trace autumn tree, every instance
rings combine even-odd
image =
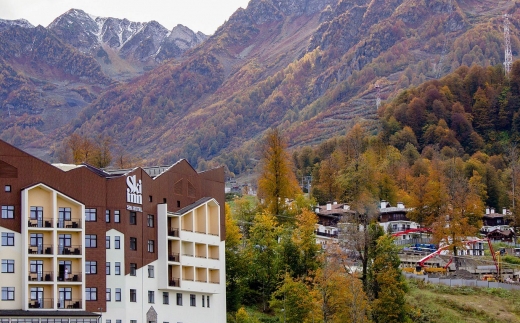
[[[276,285],[278,281],[278,276],[280,265],[279,251],[280,246],[278,242],[278,238],[281,233],[281,229],[278,225],[276,218],[272,215],[265,213],[257,215],[250,230],[246,251],[250,256],[250,263],[248,267],[248,275],[249,289],[251,296],[260,300],[263,306],[264,311],[267,309],[268,301],[272,292],[276,289]]]
[[[86,136],[79,135],[78,133],[74,133],[63,141],[63,148],[65,152],[60,154],[60,162],[72,162],[76,164],[87,163],[99,168],[104,168],[110,165],[112,161],[112,155],[111,151],[112,145],[112,140],[109,136],[100,135],[94,140]]]
[[[240,305],[244,294],[246,266],[247,257],[243,254],[241,246],[242,244],[242,235],[238,226],[231,216],[231,211],[229,206],[226,202],[225,208],[226,232],[226,246],[225,250],[226,262],[226,302],[228,311],[236,311]]]
[[[377,239],[374,254],[373,261],[370,266],[370,286],[368,294],[372,300],[372,317],[376,323],[398,323],[406,321],[406,312],[405,295],[407,288],[401,273],[397,247],[393,242],[393,238],[387,234]]]
[[[262,152],[261,169],[258,182],[258,196],[264,200],[264,204],[269,213],[276,215],[284,215],[287,207],[286,203],[286,199],[292,199],[301,191],[293,171],[293,166],[290,157],[286,151],[287,145],[279,129],[270,129],[267,133],[262,146]]]
[[[279,287],[272,295],[270,303],[270,307],[274,309],[281,322],[294,323],[310,322],[309,318],[313,309],[313,301],[312,296],[306,284],[301,279],[295,279],[288,273],[286,273]]]
[[[469,180],[464,176],[461,168],[460,161],[454,160],[447,163],[444,171],[443,182],[444,189],[446,193],[443,199],[441,211],[440,215],[433,224],[433,233],[436,243],[443,242],[450,245],[450,249],[455,257],[457,255],[458,250],[464,246],[464,242],[468,237],[475,236],[478,232],[482,225],[481,221],[484,209],[483,203],[480,197],[482,187],[480,185],[480,176],[477,172]],[[458,270],[459,264],[458,259],[455,258],[455,265]]]
[[[334,322],[341,323],[363,323],[368,322],[369,304],[361,282],[357,277],[346,271],[344,266],[338,261],[334,254],[328,254],[327,251],[323,256],[322,266],[316,272],[312,280],[313,291],[312,293],[315,304],[312,320],[316,322],[330,323]]]

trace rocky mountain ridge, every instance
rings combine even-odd
[[[110,63],[110,58],[106,51],[111,50],[118,54],[121,58],[137,62],[160,62],[172,58],[179,58],[185,51],[202,43],[208,37],[202,33],[195,33],[185,26],[177,25],[170,31],[156,21],[144,22],[132,22],[127,19],[122,19],[106,17],[98,17],[90,15],[79,9],[71,9],[54,20],[47,28],[53,32],[62,40],[83,52],[103,59],[105,63]]]

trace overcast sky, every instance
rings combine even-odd
[[[81,9],[94,16],[124,18],[138,22],[157,21],[170,30],[177,24],[185,25],[196,32],[200,31],[206,34],[213,34],[219,26],[223,24],[239,7],[246,8],[249,0],[117,0],[0,0],[0,19],[14,19],[25,18],[35,26],[39,24],[46,27],[57,17],[72,8]]]

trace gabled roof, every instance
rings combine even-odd
[[[177,211],[171,213],[177,215],[182,215],[190,211],[195,208],[204,204],[205,203],[211,201],[209,200],[214,200],[214,198],[208,197],[204,197],[193,203]],[[218,205],[218,203],[215,199],[215,203],[217,203]]]

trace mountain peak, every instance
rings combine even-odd
[[[24,19],[10,20],[8,20],[0,19],[0,31],[7,29],[13,26],[18,26],[24,28],[34,28],[34,26],[28,21]]]

